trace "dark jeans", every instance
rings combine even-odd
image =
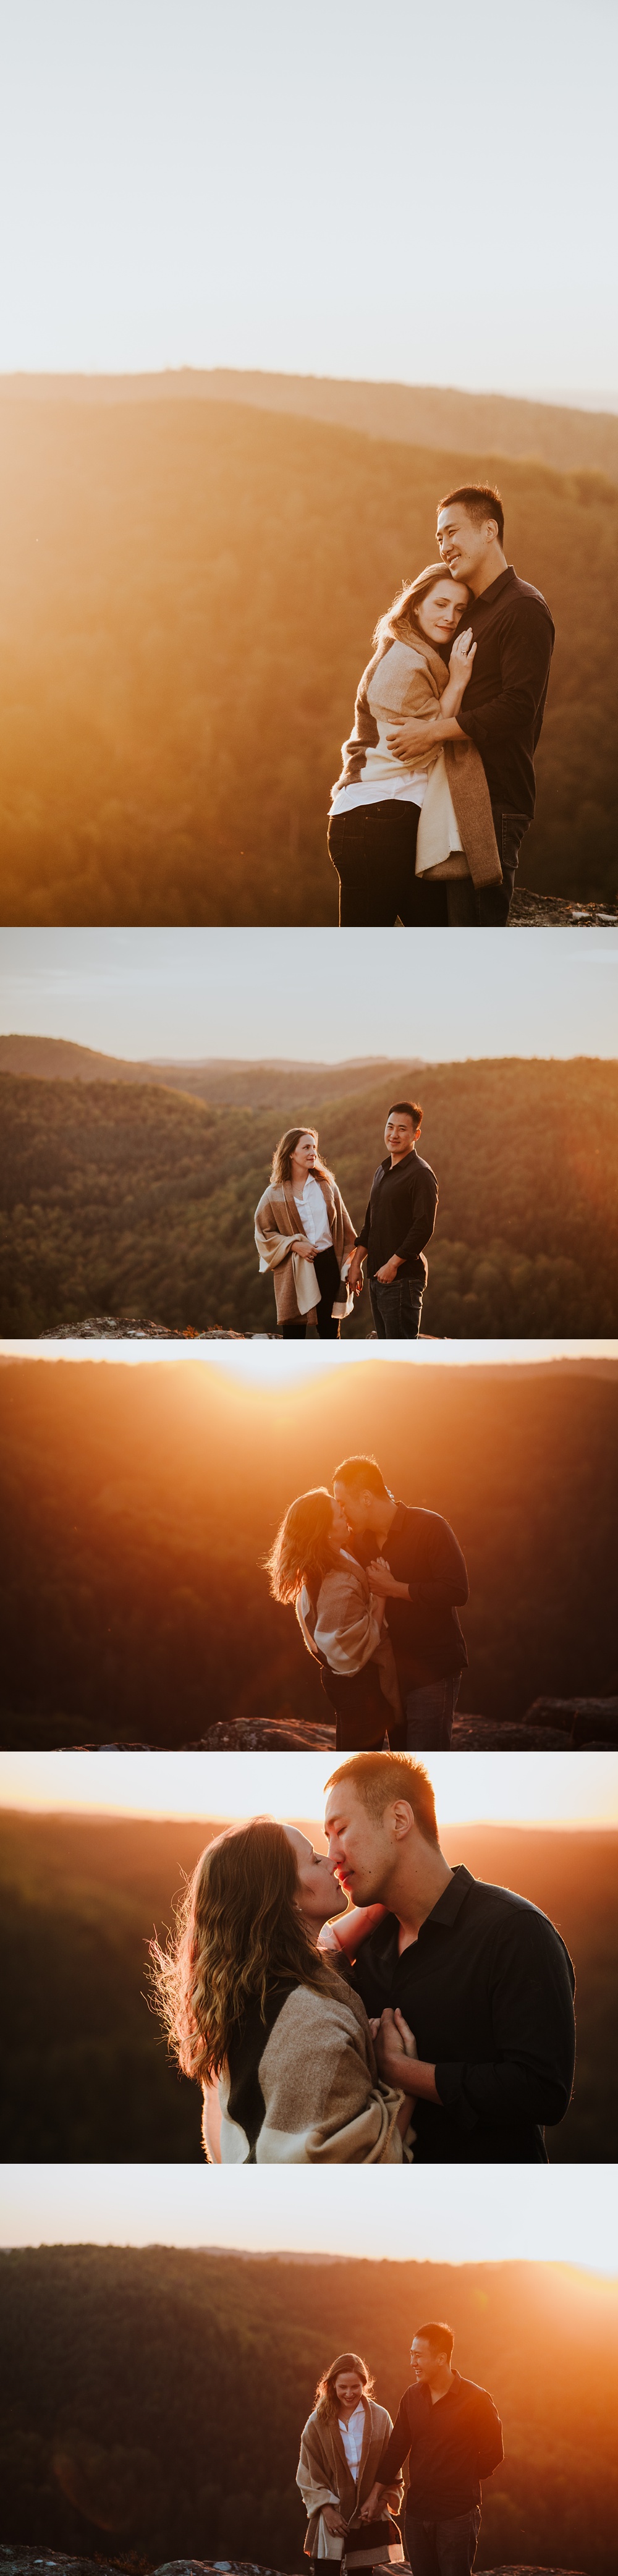
[[[447,883],[431,886],[413,875],[420,808],[414,804],[390,798],[331,817],[328,832],[329,855],[340,880],[339,926],[392,926],[398,917],[405,926],[448,926]]]
[[[417,1339],[419,1334],[423,1295],[423,1288],[400,1272],[389,1286],[374,1279],[369,1281],[371,1306],[378,1339]]]
[[[469,2576],[474,2564],[481,2520],[481,2509],[478,2505],[463,2515],[431,2521],[420,2520],[406,2513],[405,2540],[412,2576]]]
[[[314,1254],[313,1263],[320,1292],[320,1298],[316,1311],[316,1321],[318,1337],[326,1339],[339,1337],[339,1320],[332,1317],[333,1304],[337,1298],[340,1284],[340,1272],[333,1246]],[[300,1318],[296,1321],[284,1322],[281,1328],[283,1338],[306,1338],[307,1318]]]
[[[521,844],[529,827],[529,817],[492,805],[492,814],[503,876],[503,884],[475,888],[470,878],[452,881],[448,886],[448,918],[450,926],[489,926],[504,925],[508,922]]]
[[[404,1746],[407,1751],[442,1749],[450,1749],[453,1719],[460,1686],[460,1674],[437,1679],[402,1693],[404,1712]]]

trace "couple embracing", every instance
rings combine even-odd
[[[332,794],[328,833],[329,854],[340,884],[340,925],[503,925],[508,922],[520,847],[535,811],[534,755],[541,731],[554,638],[552,618],[541,593],[520,578],[504,554],[504,511],[496,486],[469,484],[452,489],[437,505],[437,543],[441,561],[429,565],[399,592],[373,633],[374,654],[358,686],[353,732],[343,747],[343,768]]]
[[[560,2121],[569,2104],[574,2066],[574,1977],[567,1951],[555,1927],[537,1908],[509,1890],[479,1882],[463,1863],[451,1868],[440,1846],[432,1784],[422,1763],[390,1752],[357,1754],[334,1772],[327,1784],[324,1853],[297,1826],[259,1815],[227,1829],[202,1853],[180,1910],[176,1936],[165,1952],[153,1944],[154,1976],[160,2007],[178,2063],[203,2089],[203,2143],[209,2163],[286,2165],[546,2162],[543,2125]]]
[[[337,1750],[380,1747],[386,1738],[391,1749],[449,1749],[461,1672],[468,1659],[458,1613],[469,1597],[465,1560],[452,1528],[441,1514],[395,1501],[373,1456],[344,1459],[334,1473],[332,1491],[320,1487],[296,1498],[282,1520],[267,1561],[272,1591],[279,1603],[294,1606],[305,1644],[319,1666],[323,1689],[335,1711]]]

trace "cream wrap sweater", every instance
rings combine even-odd
[[[435,717],[450,674],[439,653],[412,627],[405,633],[386,637],[362,676],[356,700],[353,733],[342,747],[344,766],[333,793],[353,784],[376,784],[394,769],[404,778],[412,774],[388,747],[388,733],[404,718]],[[476,745],[464,740],[436,746],[435,752],[419,752],[418,765],[430,773],[420,813],[415,864],[416,875],[430,873],[449,878],[470,875],[476,885],[502,882],[502,875],[485,772]]]

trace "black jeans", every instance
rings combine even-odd
[[[410,1338],[415,1339],[419,1336],[423,1294],[423,1288],[400,1272],[389,1285],[372,1278],[369,1283],[371,1306],[377,1337],[391,1339]]]
[[[409,1751],[441,1749],[450,1749],[454,1714],[460,1686],[460,1674],[440,1678],[402,1692],[405,1732],[405,1749]]]
[[[503,878],[503,884],[475,888],[470,878],[452,881],[446,888],[448,895],[448,917],[450,926],[500,926],[508,923],[521,844],[529,827],[529,817],[492,805],[492,813]]]
[[[481,2509],[478,2505],[462,2515],[432,2520],[421,2520],[407,2513],[405,2520],[405,2540],[412,2576],[471,2576],[475,2558],[481,2519]]]
[[[448,882],[432,886],[414,874],[420,808],[413,803],[390,798],[331,817],[328,830],[329,855],[340,880],[339,926],[392,926],[398,917],[405,926],[448,926]]]
[[[316,1311],[316,1321],[318,1337],[326,1339],[339,1338],[339,1320],[333,1318],[332,1308],[337,1297],[340,1284],[340,1272],[334,1248],[330,1246],[324,1250],[313,1255],[313,1263],[320,1292],[320,1298]],[[307,1318],[300,1319],[283,1323],[281,1330],[283,1338],[306,1338]]]

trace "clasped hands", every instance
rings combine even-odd
[[[370,2028],[379,2073],[382,2079],[396,2088],[408,2090],[407,2084],[403,2089],[400,2081],[405,2060],[418,2060],[418,2051],[416,2041],[399,2008],[384,2008],[381,2017],[370,2019]]]

